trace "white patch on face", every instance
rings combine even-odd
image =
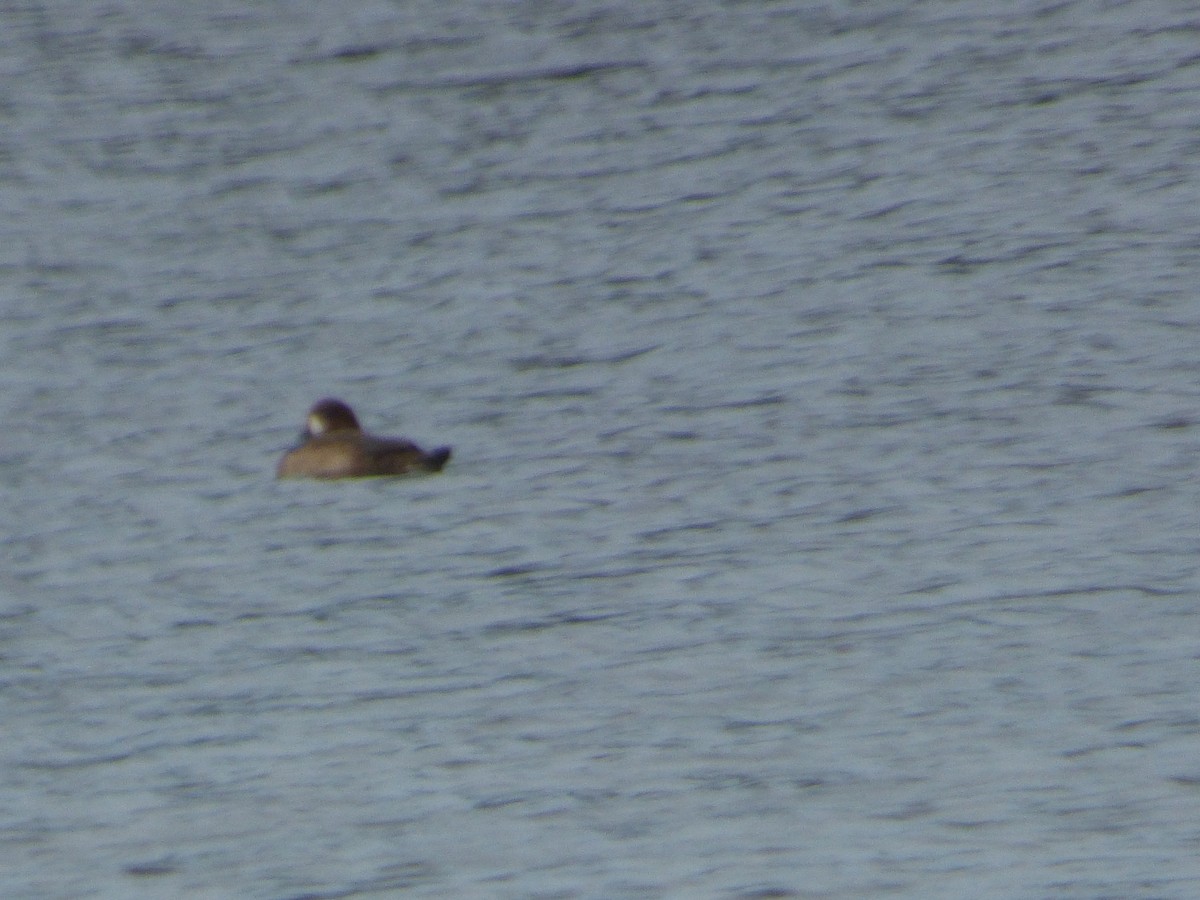
[[[324,420],[319,416],[315,414],[310,414],[307,419],[307,428],[309,433],[314,436],[322,434],[326,430]]]

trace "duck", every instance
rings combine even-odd
[[[363,431],[355,414],[348,404],[334,398],[325,398],[315,403],[308,413],[299,445],[285,453],[278,463],[277,478],[302,478],[329,479],[400,475],[440,472],[450,458],[453,448],[445,446],[428,451],[405,439],[371,435]]]

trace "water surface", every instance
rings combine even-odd
[[[0,886],[7,897],[86,897],[1192,897],[1200,886],[1200,724],[1195,711],[1200,483],[1200,307],[1195,298],[1200,60],[1187,11],[1139,3],[747,4],[124,3],[93,8],[58,1],[0,7],[0,321],[0,490],[6,510],[0,578],[0,668],[6,737],[0,779]],[[352,402],[369,428],[456,448],[439,477],[324,484],[272,480],[310,402],[329,393]]]

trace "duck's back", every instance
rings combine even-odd
[[[451,455],[451,448],[443,447],[426,453],[413,443],[400,439],[380,438],[358,432],[339,431],[313,437],[300,446],[285,454],[278,467],[277,474],[279,478],[298,477],[333,479],[337,478],[400,475],[416,472],[439,472]]]
[[[415,444],[402,439],[384,438],[361,435],[361,449],[367,460],[366,464],[370,471],[363,474],[400,475],[416,471],[435,472],[440,471],[450,457],[451,451],[449,447],[442,447],[427,453]]]

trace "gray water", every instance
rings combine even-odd
[[[1200,21],[1191,5],[1147,2],[748,3],[224,2],[49,2],[0,4],[0,539],[0,896],[28,898],[640,897],[1189,898],[1200,895],[1200,478]],[[349,400],[370,429],[456,447],[452,464],[436,478],[332,483],[274,482],[273,467],[317,397]]]

